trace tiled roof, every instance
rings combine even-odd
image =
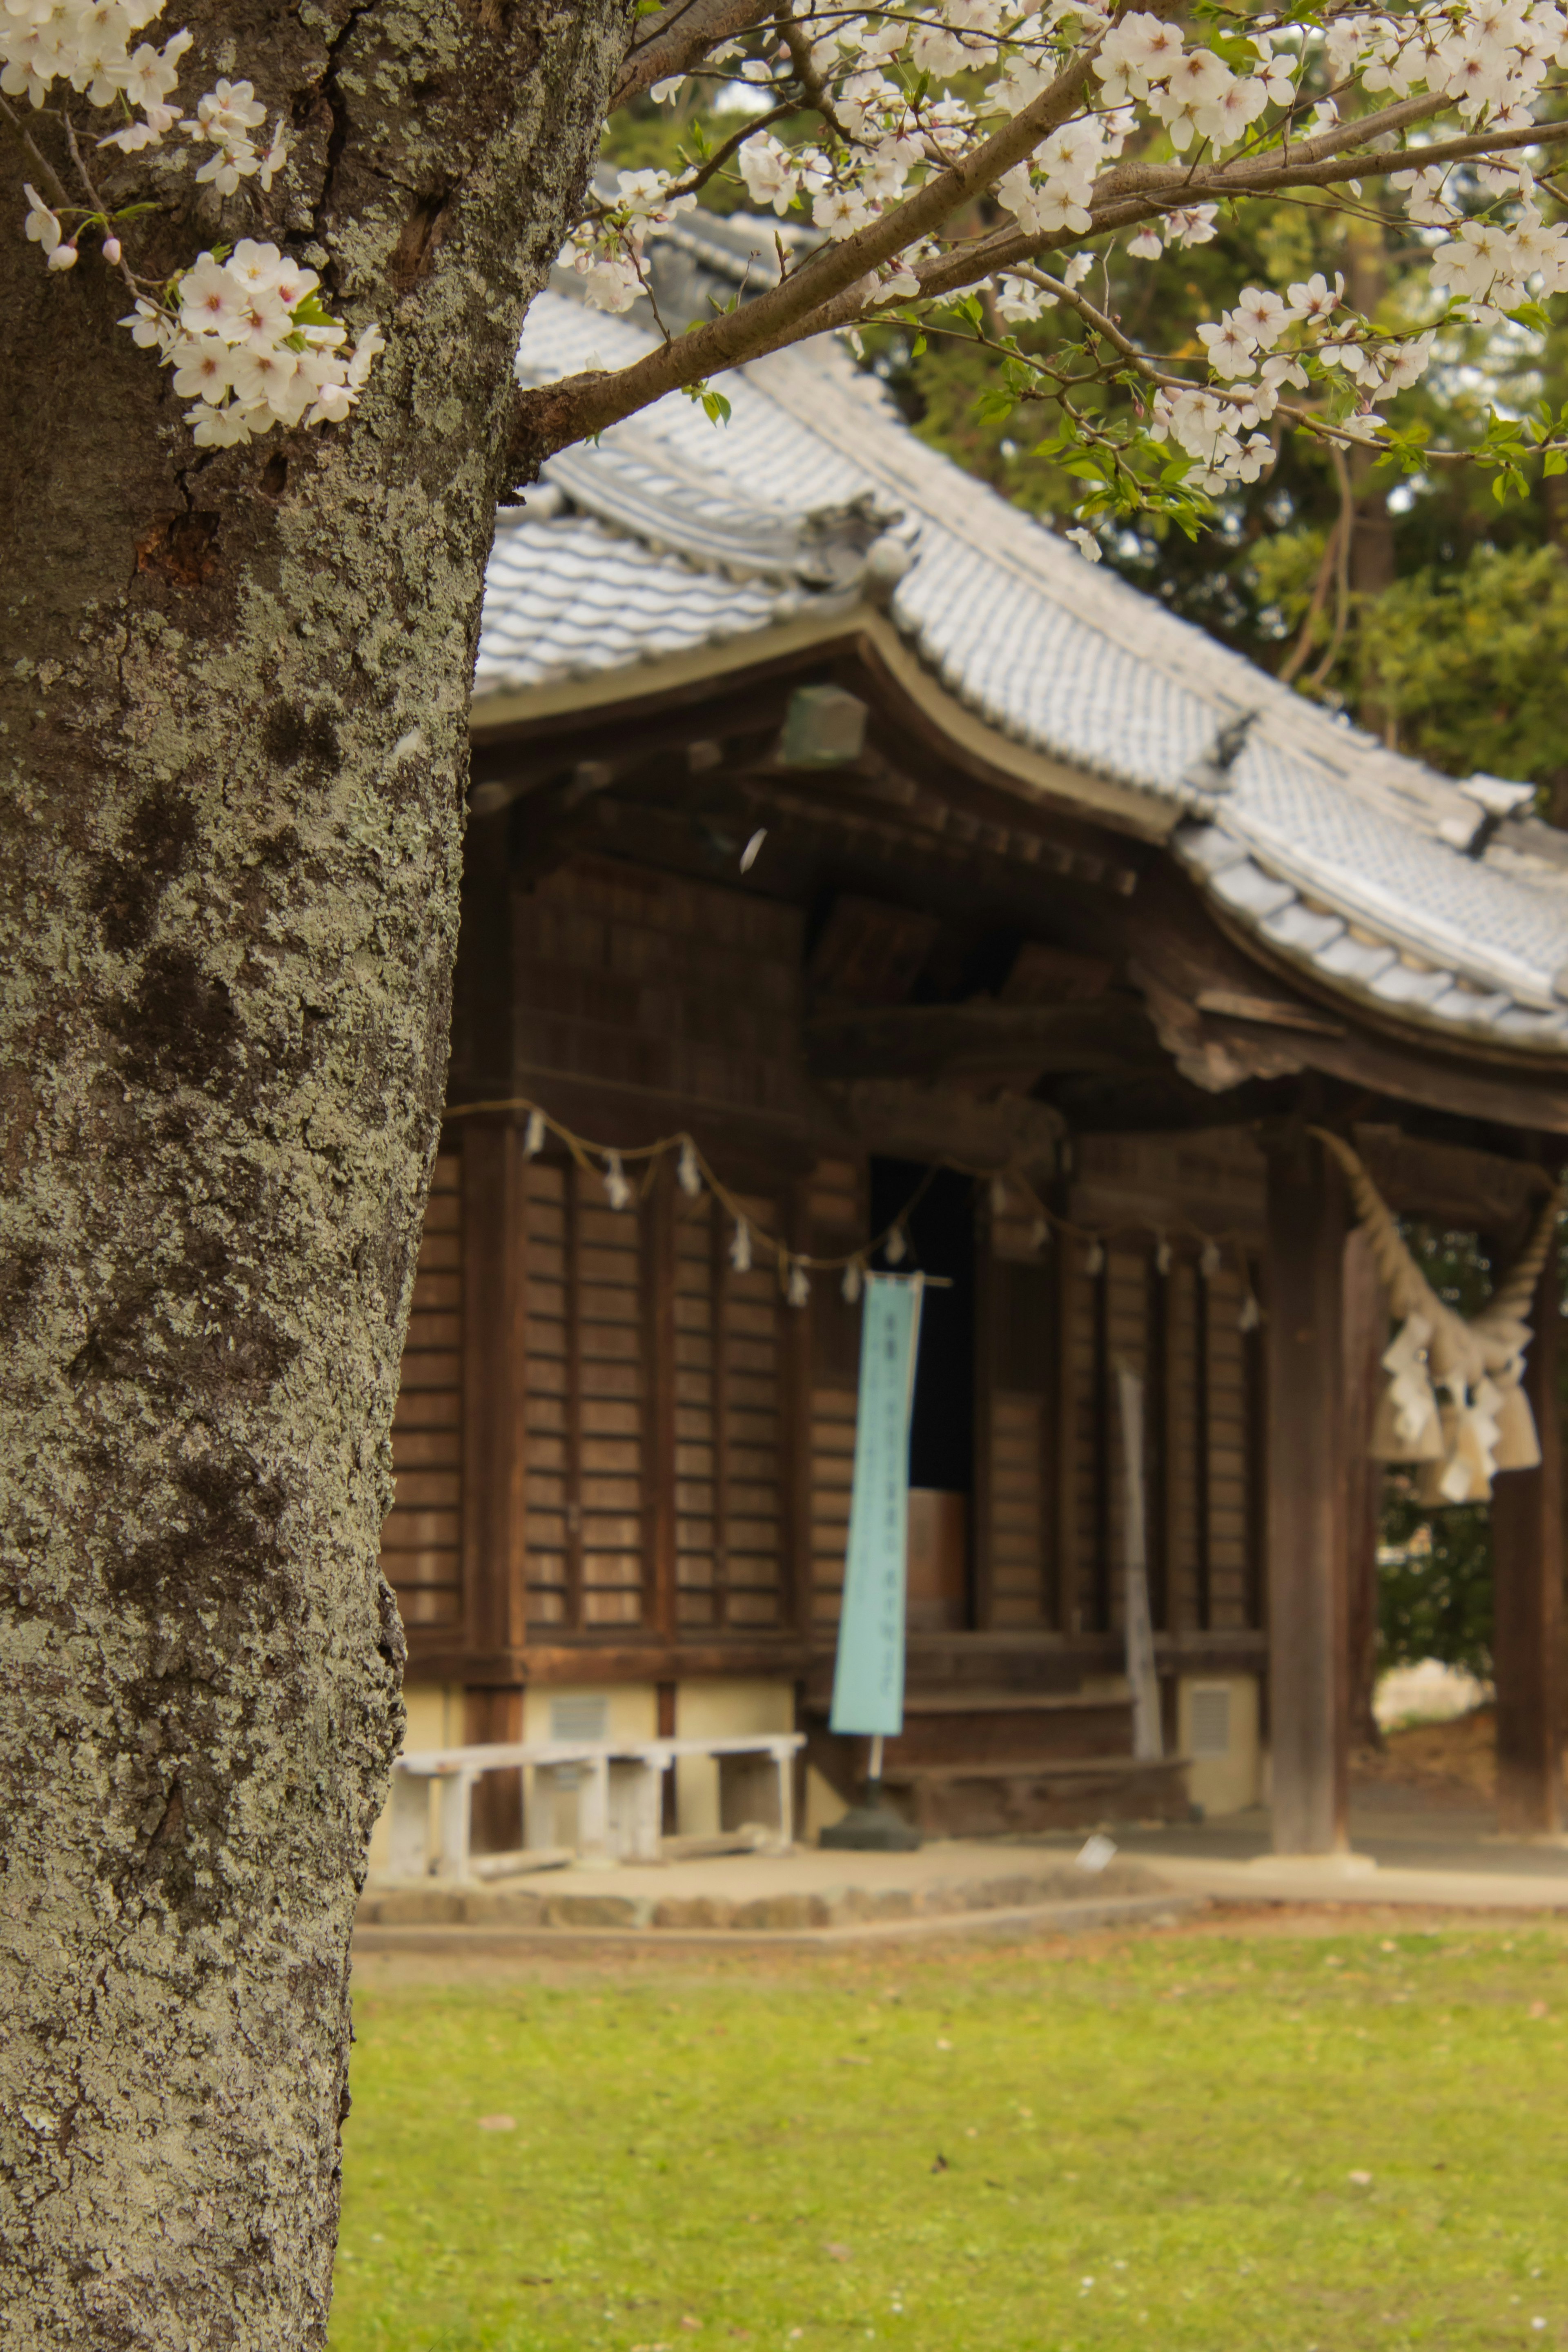
[[[1187,867],[1229,920],[1331,985],[1407,1021],[1563,1055],[1568,1047],[1568,842],[1542,826],[1485,816],[1481,794],[1392,752],[1273,679],[1069,547],[918,441],[839,347],[820,342],[755,362],[724,384],[733,414],[719,427],[680,394],[548,463],[542,487],[500,518],[487,591],[475,698],[622,669],[860,602],[872,572],[889,619],[929,673],[1002,739],[1147,800]],[[563,291],[546,290],[530,310],[518,364],[528,382],[635,358],[651,339],[634,320],[590,313]],[[717,233],[731,260],[750,225],[729,222]],[[758,228],[757,272],[771,254],[770,224]]]

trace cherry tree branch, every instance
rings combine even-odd
[[[508,458],[514,480],[531,479],[539,463],[555,449],[598,432],[665,394],[820,331],[813,321],[848,291],[977,197],[1077,110],[1093,64],[1094,47],[1085,48],[1035,100],[962,162],[931,176],[915,194],[849,237],[826,245],[784,281],[748,305],[704,323],[622,371],[574,377],[520,392],[514,405]]]
[[[690,71],[713,48],[776,15],[780,0],[667,0],[667,4],[635,29],[620,73],[610,95],[609,107],[612,111],[649,90],[656,83]]]
[[[673,390],[695,386],[729,369],[822,333],[866,323],[912,298],[886,294],[875,274],[941,229],[1081,108],[1098,45],[1087,46],[1041,94],[961,161],[933,173],[917,191],[850,237],[825,243],[784,282],[752,302],[700,325],[629,366],[519,391],[512,411],[509,459],[513,480],[527,481],[553,450],[595,434]],[[950,299],[1003,271],[1018,271],[1044,255],[1197,205],[1321,188],[1568,142],[1568,120],[1474,133],[1408,148],[1402,135],[1445,110],[1449,100],[1424,94],[1292,141],[1279,131],[1271,143],[1221,163],[1162,164],[1132,159],[1103,173],[1089,199],[1089,226],[1037,234],[1012,226],[993,229],[910,265],[921,299]],[[1068,305],[1136,366],[1142,356],[1067,288]],[[688,0],[687,15],[710,5],[710,0]]]

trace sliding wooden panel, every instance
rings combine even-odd
[[[404,1622],[410,1626],[458,1627],[462,1623],[462,1420],[463,1263],[459,1158],[444,1154],[436,1160],[418,1259],[393,1428],[396,1500],[382,1531],[382,1567],[396,1594]]]
[[[981,1627],[1046,1626],[1055,1622],[1057,1601],[1055,1514],[1053,1505],[1057,1270],[1034,1232],[1035,1210],[1025,1195],[998,1181],[990,1186],[980,1226],[976,1338],[978,1381],[976,1439],[976,1596]]]
[[[721,1507],[719,1345],[714,1300],[721,1287],[723,1236],[707,1198],[693,1201],[681,1194],[674,1205],[673,1423],[677,1629],[710,1629],[719,1622],[721,1581],[719,1528]]]
[[[816,1276],[810,1303],[808,1618],[818,1626],[836,1626],[841,1607],[857,1423],[861,1305],[844,1299],[839,1274]],[[868,1235],[865,1162],[835,1159],[818,1162],[806,1191],[806,1230],[813,1253],[826,1257],[846,1255],[865,1244]]]
[[[742,1275],[734,1272],[724,1251],[719,1265],[719,1447],[721,1484],[718,1531],[722,1555],[723,1625],[736,1631],[784,1623],[786,1585],[784,1478],[785,1385],[784,1317],[794,1313],[781,1297],[776,1264],[771,1256]],[[746,1196],[740,1204],[757,1233],[776,1233],[780,1219],[775,1202]]]
[[[763,1197],[744,1196],[738,1202],[752,1232],[756,1264],[738,1272],[730,1260],[733,1232],[729,1217],[706,1197],[692,1202],[681,1196],[675,1208],[674,1388],[677,1615],[681,1629],[738,1632],[781,1626],[787,1618],[786,1519],[783,1316],[792,1312],[780,1297],[776,1265],[767,1239],[777,1228],[777,1205]]]
[[[576,1621],[578,1551],[575,1525],[577,1427],[569,1339],[568,1227],[572,1202],[564,1167],[534,1161],[524,1169],[521,1190],[525,1278],[523,1407],[526,1482],[524,1547],[527,1621],[531,1628],[563,1628]]]
[[[645,1422],[648,1391],[643,1222],[635,1211],[610,1208],[600,1174],[573,1168],[568,1180],[573,1195],[572,1255],[568,1270],[571,1317],[571,1386],[577,1466],[579,1622],[583,1629],[639,1627],[647,1612],[651,1566],[647,1517],[651,1465]]]
[[[1207,1625],[1212,1630],[1238,1630],[1254,1622],[1249,1613],[1248,1416],[1247,1392],[1247,1345],[1238,1322],[1246,1290],[1234,1260],[1229,1257],[1207,1282],[1207,1356],[1204,1386],[1206,1402],[1208,1484],[1206,1522],[1209,1607]]]
[[[520,1383],[524,1321],[522,1264],[526,1250],[519,1191],[521,1139],[513,1128],[476,1123],[465,1132],[462,1153],[462,1272],[463,1442],[461,1545],[466,1634],[472,1648],[489,1654],[517,1650],[525,1639],[521,1539],[525,1472]]]
[[[650,1614],[651,1569],[645,1219],[636,1211],[610,1209],[600,1175],[571,1166],[532,1162],[521,1185],[525,1223],[524,1421],[527,1453],[525,1567],[530,1625],[585,1631],[641,1626]]]

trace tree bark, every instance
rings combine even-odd
[[[51,277],[13,222],[0,230],[0,467],[5,656],[0,681],[0,2300],[18,2347],[305,2347],[325,2340],[346,2087],[348,1934],[367,1840],[400,1734],[402,1634],[376,1560],[401,1341],[444,1081],[467,756],[467,700],[519,326],[578,198],[627,32],[626,0],[328,1],[287,11],[202,0],[180,16],[196,36],[181,90],[247,75],[297,142],[270,205],[195,188],[189,150],[117,163],[114,200],[155,194],[166,210],[125,233],[146,274],[187,267],[203,245],[268,235],[312,265],[352,326],[378,317],[390,342],[348,425],[198,453],[163,368],[116,325],[126,289],[97,258]],[[47,114],[26,126],[67,173]],[[40,176],[7,142],[11,176]]]

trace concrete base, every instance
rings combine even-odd
[[[1256,1869],[1285,1869],[1320,1874],[1326,1878],[1359,1877],[1375,1873],[1380,1868],[1376,1859],[1369,1854],[1344,1850],[1326,1853],[1293,1853],[1270,1852],[1252,1857],[1247,1866]]]
[[[907,1853],[918,1850],[923,1844],[921,1831],[892,1809],[882,1794],[880,1783],[868,1783],[864,1801],[850,1808],[837,1822],[822,1827],[817,1840],[822,1848],[833,1851],[884,1853]]]

